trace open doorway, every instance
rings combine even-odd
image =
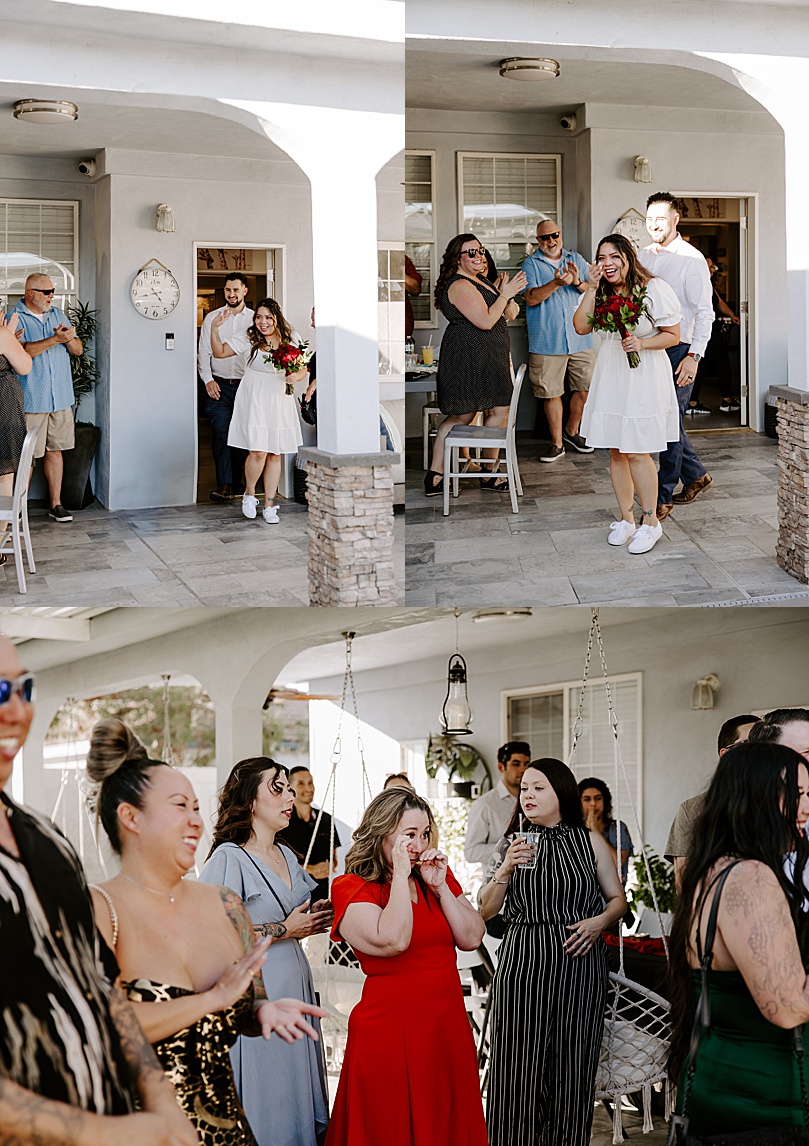
[[[700,196],[678,195],[682,206],[679,232],[704,254],[712,271],[714,319],[711,338],[692,393],[691,410],[685,421],[688,433],[736,430],[749,425],[752,393],[751,374],[752,352],[749,321],[750,309],[749,207],[748,198],[737,196]]]
[[[248,283],[247,307],[254,310],[258,301],[264,298],[277,298],[283,309],[283,249],[279,246],[257,245],[246,248],[199,242],[195,244],[196,300],[196,328],[197,340],[205,316],[212,311],[225,306],[224,286],[229,274],[238,271],[246,276]],[[196,503],[208,503],[210,490],[217,488],[217,481],[211,447],[211,427],[205,412],[205,387],[197,373],[197,466]]]

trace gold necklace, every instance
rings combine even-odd
[[[122,871],[119,873],[129,881],[153,893],[169,899],[169,903],[175,903],[175,898],[174,894],[154,889],[131,877]]]

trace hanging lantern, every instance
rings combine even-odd
[[[450,657],[448,665],[447,692],[440,716],[441,723],[447,735],[464,735],[471,734],[470,723],[474,717],[468,700],[466,663],[463,657],[457,652]]]

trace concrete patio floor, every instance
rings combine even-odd
[[[625,547],[610,547],[605,539],[616,509],[609,477],[607,450],[585,455],[570,450],[552,465],[538,462],[539,443],[529,439],[517,440],[524,491],[519,514],[512,514],[508,495],[481,491],[473,481],[462,482],[460,498],[452,500],[449,517],[443,517],[441,499],[424,497],[422,471],[409,470],[407,484],[406,605],[555,605],[604,604],[638,606],[753,604],[778,595],[777,605],[807,605],[809,588],[785,573],[775,562],[777,463],[777,442],[763,435],[744,432],[694,434],[695,447],[713,478],[713,486],[688,506],[676,507],[664,524],[664,538],[646,555],[631,555]],[[416,442],[410,459],[421,457]]]
[[[97,606],[147,605],[154,606],[300,606],[308,604],[307,507],[279,498],[279,525],[267,525],[260,516],[250,521],[241,515],[240,501],[148,510],[109,512],[97,503],[75,514],[72,524],[53,523],[44,508],[31,507],[30,516],[36,575],[26,573],[28,593],[19,594],[13,557],[0,570],[0,605]],[[404,601],[404,522],[401,513],[395,517],[394,559],[399,603]]]

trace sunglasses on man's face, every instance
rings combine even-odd
[[[538,235],[537,238],[538,242],[542,243],[558,239],[560,236],[560,231],[555,232],[543,235]]]
[[[39,288],[30,288],[37,293],[40,293],[46,296],[52,296],[55,292],[55,287],[47,290],[43,290]]]
[[[471,258],[474,258],[478,256],[484,257],[486,253],[486,249],[482,247],[472,248],[460,251],[462,255],[466,255]]]
[[[28,703],[34,701],[36,690],[36,676],[32,673],[25,673],[14,679],[0,678],[0,707],[8,703],[15,692],[19,695],[22,701]]]

